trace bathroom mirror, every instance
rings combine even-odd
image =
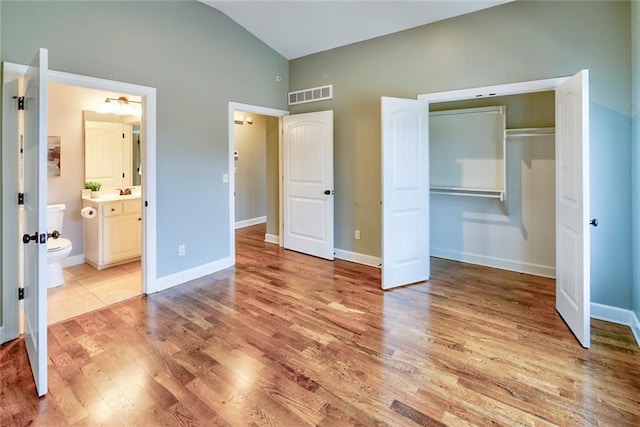
[[[99,181],[105,189],[112,188],[123,188],[141,185],[140,118],[135,116],[126,116],[88,111],[84,111],[84,135],[85,181]]]

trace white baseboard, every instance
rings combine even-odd
[[[237,229],[246,227],[263,223],[265,223],[267,219],[266,216],[260,216],[262,217],[258,217],[240,221],[235,222],[235,228]]]
[[[70,256],[63,260],[62,265],[64,267],[69,267],[77,265],[84,264],[85,263],[85,259],[83,254],[80,255]]]
[[[540,276],[544,277],[555,278],[556,271],[554,267],[504,259],[448,250],[436,248],[431,248],[431,256],[469,263],[518,272]]]
[[[632,325],[630,325],[632,331],[635,338],[636,342],[640,348],[640,321],[635,313],[632,312],[633,316],[632,321]]]
[[[187,270],[157,279],[152,285],[153,289],[149,289],[148,293],[158,292],[199,278],[233,266],[234,262],[232,257],[228,257]]]
[[[382,261],[380,257],[376,257],[364,254],[357,253],[335,248],[334,253],[335,258],[370,266],[378,268],[380,266]]]
[[[278,235],[275,235],[266,233],[264,241],[268,243],[280,244],[280,239]]]
[[[18,323],[19,324],[15,325],[15,330],[11,330],[5,325],[0,326],[0,344],[4,344],[4,343],[15,339],[19,337],[21,333],[23,333],[22,327],[23,323],[23,318],[22,314],[23,306],[21,301],[18,305]]]
[[[628,326],[631,328],[633,334],[637,344],[640,348],[640,323],[635,313],[631,310],[610,306],[592,302],[590,305],[591,313],[591,318],[597,319]]]

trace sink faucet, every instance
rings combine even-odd
[[[123,189],[119,189],[119,195],[123,196],[124,195],[130,195],[132,194],[131,189],[127,188]]]

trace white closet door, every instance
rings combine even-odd
[[[583,347],[590,348],[590,277],[589,180],[589,103],[588,70],[583,70],[558,87],[556,91],[556,277],[556,308]]]
[[[429,104],[425,101],[382,97],[382,280],[382,289],[388,289],[421,281],[428,280],[430,274],[429,207]]]

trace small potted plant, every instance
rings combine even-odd
[[[102,184],[98,182],[88,181],[86,182],[85,183],[85,189],[87,189],[91,191],[91,196],[92,198],[96,198],[100,196],[100,192],[99,192],[102,185]]]

